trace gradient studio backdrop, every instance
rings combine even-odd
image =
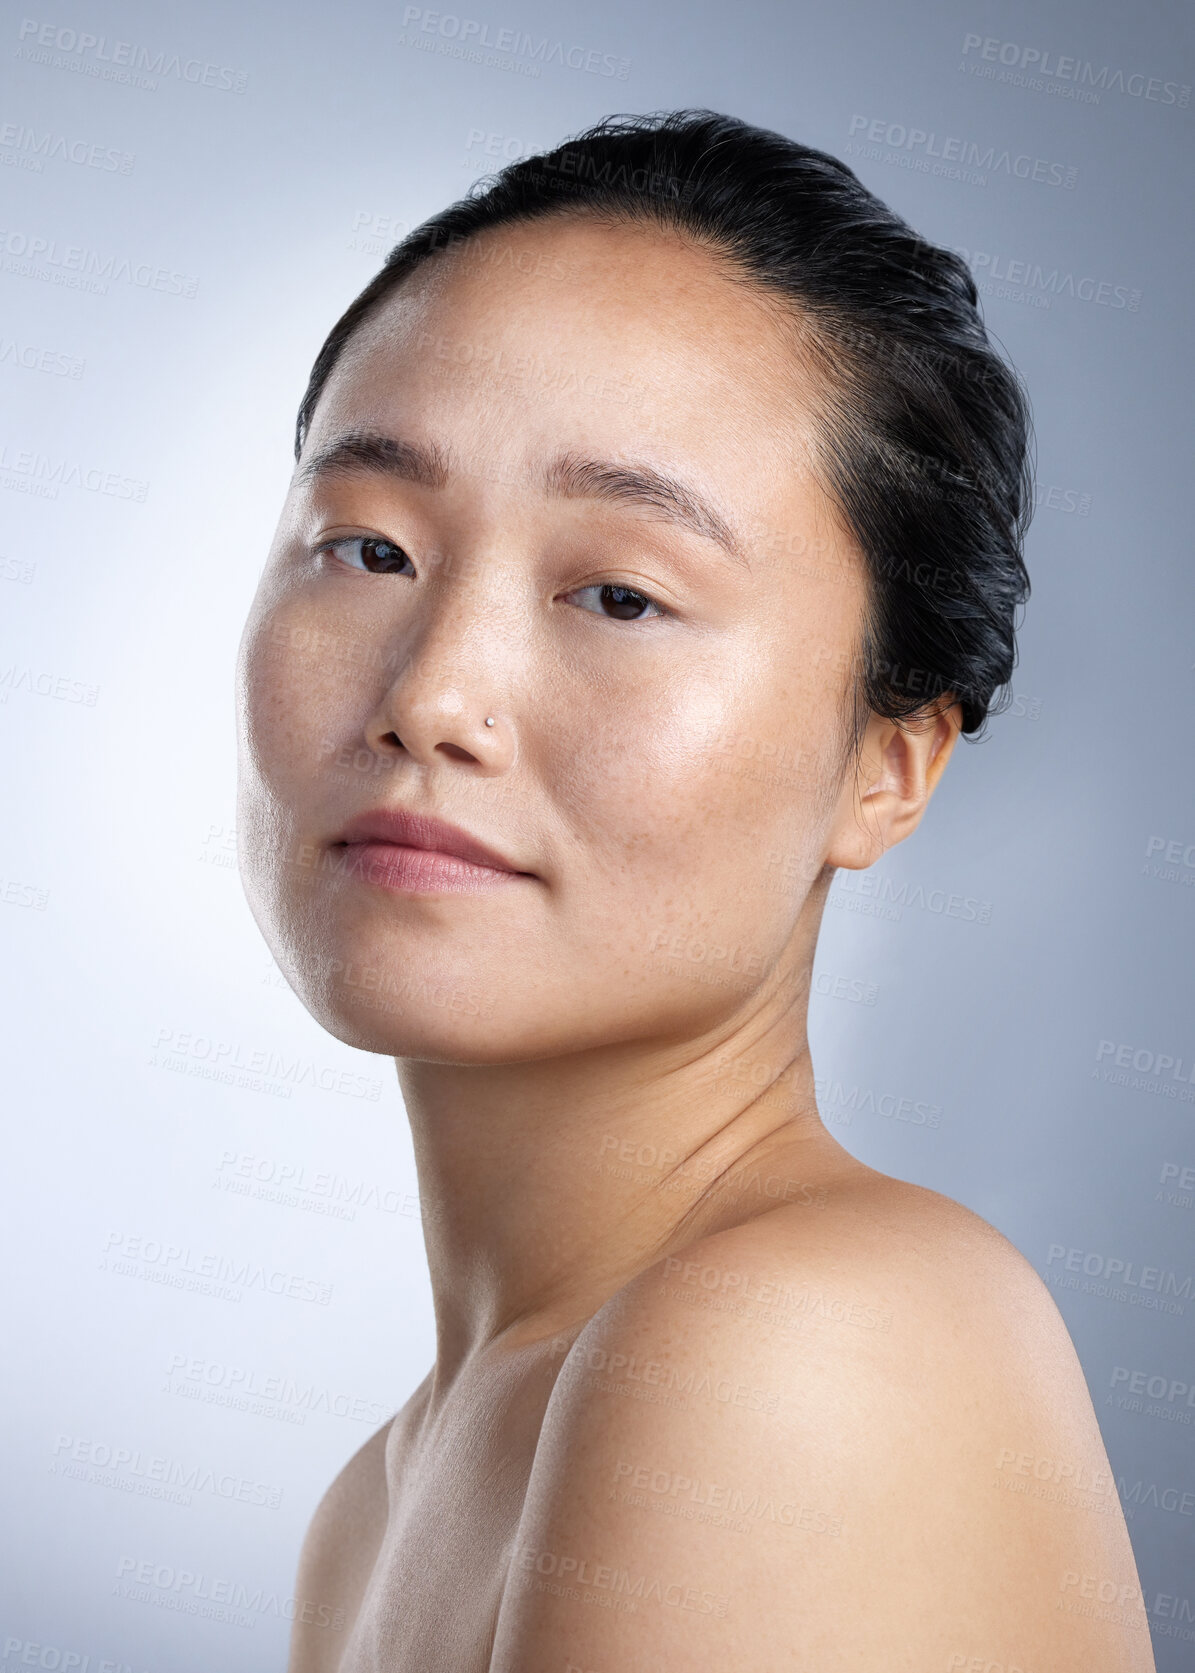
[[[318,1028],[281,980],[250,916],[235,872],[233,677],[236,644],[290,475],[293,416],[322,335],[406,230],[513,155],[552,145],[605,114],[708,104],[834,152],[927,236],[970,254],[992,328],[1028,381],[1038,427],[1040,508],[1027,547],[1033,583],[1011,709],[956,754],[923,828],[870,873],[840,873],[825,916],[810,1025],[823,1110],[844,1142],[871,1164],[957,1197],[1001,1228],[1049,1283],[1080,1351],[1129,1521],[1161,1673],[1195,1668],[1195,1105],[1193,712],[1195,589],[1189,547],[1190,240],[1180,209],[1191,167],[1192,20],[1175,5],[933,3],[690,5],[469,0],[467,16],[393,4],[67,4],[3,17],[2,395],[0,695],[11,811],[0,846],[0,919],[6,931],[7,1252],[21,1275],[9,1292],[2,1436],[20,1511],[5,1517],[0,1665],[158,1673],[283,1669],[296,1556],[312,1508],[333,1474],[426,1374],[434,1344],[410,1146],[391,1061],[345,1048]],[[240,1269],[282,1276],[201,1294],[187,1274]],[[196,1599],[232,1591],[242,1606],[217,1620]],[[895,1118],[904,1098],[932,1113],[920,1123]],[[264,1082],[228,1068],[267,1060]]]

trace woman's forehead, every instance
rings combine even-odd
[[[610,225],[587,218],[546,217],[526,224],[493,228],[423,263],[379,304],[348,341],[343,358],[351,363],[420,350],[456,364],[482,364],[499,343],[515,340],[524,354],[548,363],[579,356],[644,384],[684,382],[714,394],[791,398],[795,387],[812,374],[798,353],[799,331],[794,307],[748,278],[719,253],[667,229],[642,224]]]
[[[797,352],[795,335],[772,297],[761,299],[710,252],[662,231],[549,219],[520,227],[491,229],[485,236],[499,251],[510,240],[512,262],[499,268],[465,256],[468,245],[418,269],[353,334],[334,369],[315,415],[322,431],[368,417],[372,428],[409,427],[413,411],[447,432],[488,439],[507,452],[517,439],[535,452],[568,444],[598,456],[664,453],[709,477],[738,499],[774,501],[779,489],[809,480],[817,456],[817,381]],[[550,270],[527,276],[531,256]]]

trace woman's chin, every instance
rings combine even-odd
[[[357,1049],[398,1058],[480,1064],[519,1060],[509,1033],[490,1017],[451,1008],[451,993],[440,1002],[430,997],[398,997],[364,991],[338,990],[305,996],[303,1001],[315,1020],[335,1038]]]

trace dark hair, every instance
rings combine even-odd
[[[389,252],[383,267],[335,325],[316,358],[295,426],[296,460],[324,384],[350,336],[371,310],[421,264],[489,228],[555,214],[583,214],[611,222],[648,221],[696,238],[785,304],[820,372],[826,412],[819,446],[827,485],[864,555],[870,581],[860,669],[853,696],[856,745],[869,709],[897,720],[960,701],[963,733],[978,733],[988,713],[1004,708],[1016,656],[1014,616],[1030,589],[1021,547],[1032,509],[1031,417],[1020,377],[993,349],[979,312],[977,289],[963,258],[920,237],[834,157],[725,115],[698,108],[648,116],[611,116],[550,152],[517,160],[415,229]]]

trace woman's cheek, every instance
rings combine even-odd
[[[731,682],[716,679],[708,668],[683,685],[674,681],[666,690],[639,693],[636,701],[615,712],[591,704],[586,715],[586,731],[570,741],[568,767],[561,761],[557,784],[567,785],[578,821],[590,832],[605,831],[611,855],[631,857],[672,895],[687,888],[685,873],[699,889],[698,878],[748,864],[761,823],[775,823],[764,815],[767,803],[775,801],[775,788],[767,774],[744,775],[744,749],[765,758],[779,747],[767,739],[759,719]]]
[[[342,742],[350,710],[360,707],[363,647],[354,655],[354,637],[330,631],[301,600],[279,602],[261,616],[250,649],[249,699],[253,725],[265,763],[284,774],[295,770],[310,776],[327,754],[330,742]]]
[[[536,731],[545,726],[558,746],[552,776],[556,790],[590,829],[604,827],[640,847],[654,837],[673,849],[684,840],[685,825],[705,815],[704,766],[709,733],[719,725],[720,708],[706,697],[679,703],[675,693],[640,687],[630,696],[611,703],[599,689],[586,700],[579,693],[566,705],[575,719],[566,731],[549,715],[523,716],[520,723]]]

